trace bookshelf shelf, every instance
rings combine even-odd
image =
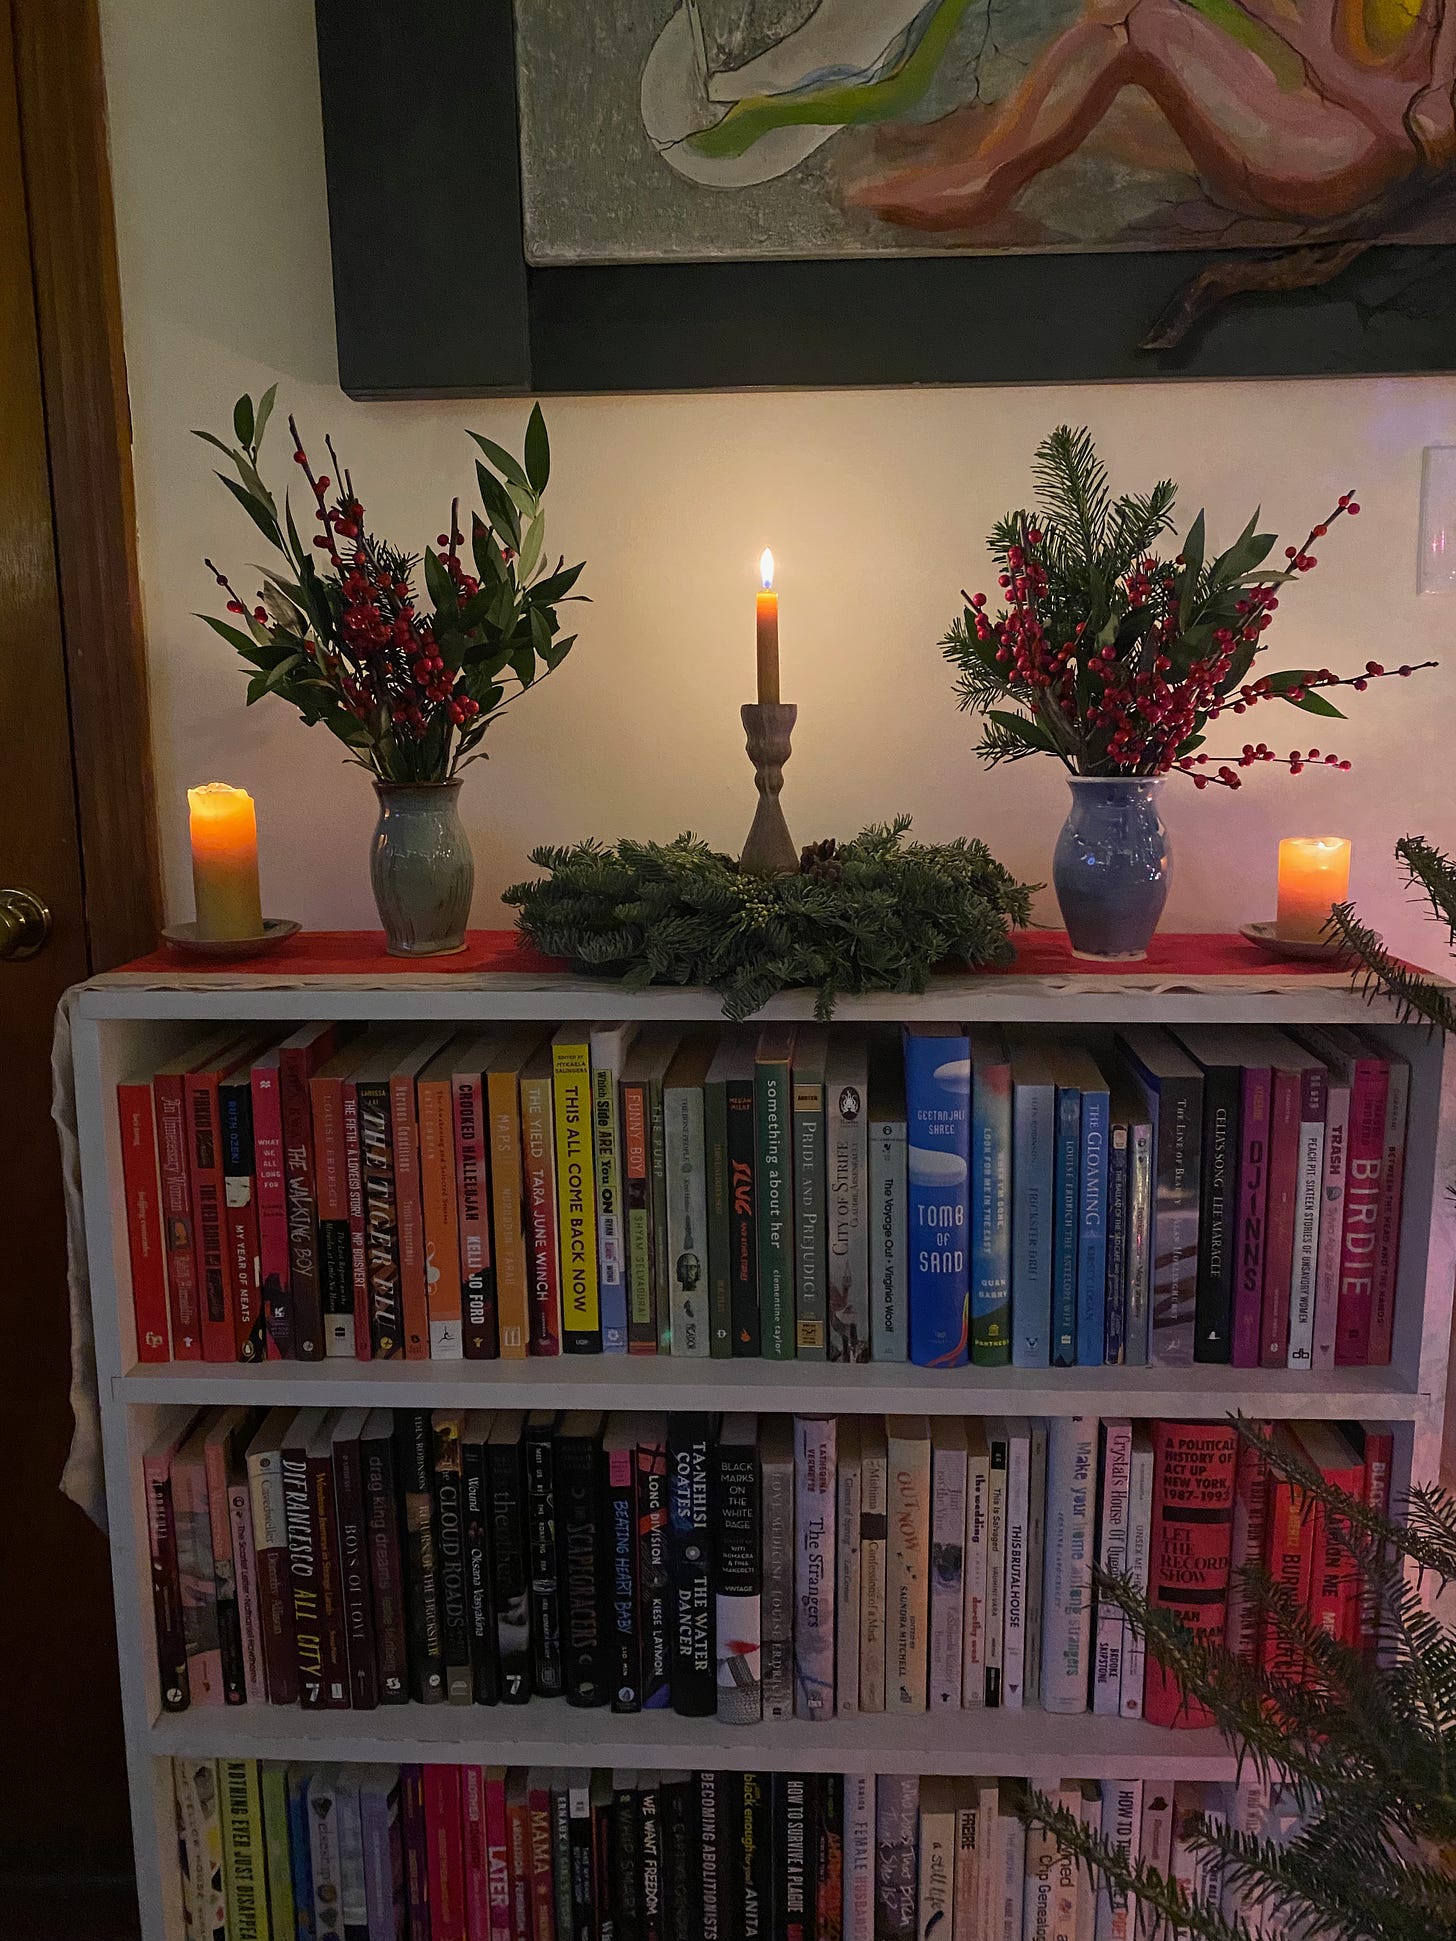
[[[574,1710],[559,1700],[534,1700],[526,1707],[465,1708],[411,1705],[364,1713],[306,1713],[286,1708],[203,1708],[159,1718],[147,1734],[151,1753],[370,1762],[458,1760],[510,1765],[695,1768],[953,1774],[984,1772],[1055,1782],[1065,1777],[1231,1778],[1237,1764],[1217,1730],[1170,1730],[1116,1718],[1054,1716],[1038,1710],[854,1716],[815,1724],[794,1720],[741,1729],[661,1711],[622,1716],[599,1710]]]

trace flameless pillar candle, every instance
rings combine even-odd
[[[762,589],[757,596],[756,611],[757,655],[757,697],[759,705],[778,705],[780,701],[778,616],[778,595],[773,589],[774,561],[771,550],[765,549],[760,558]]]
[[[256,821],[253,801],[245,791],[215,782],[188,790],[197,936],[204,939],[239,940],[263,935],[257,851]]]
[[[1284,838],[1279,845],[1276,937],[1290,941],[1314,941],[1321,938],[1334,904],[1345,901],[1348,891],[1351,844],[1346,838]]]

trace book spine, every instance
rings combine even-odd
[[[221,1149],[225,1248],[235,1325],[234,1355],[240,1361],[253,1364],[266,1358],[267,1340],[259,1265],[259,1248],[254,1186],[254,1150],[250,1081],[247,1077],[221,1082],[219,1089],[219,1122]]]
[[[872,1775],[847,1774],[844,1779],[844,1820],[843,1841],[844,1869],[841,1941],[875,1941],[875,1781]]]
[[[501,1701],[497,1628],[494,1600],[486,1445],[478,1435],[461,1436],[461,1484],[463,1500],[467,1627],[474,1703],[494,1706]]]
[[[293,1913],[293,1893],[289,1830],[289,1809],[286,1769],[280,1761],[263,1761],[259,1770],[259,1786],[265,1845],[265,1876],[270,1918],[275,1941],[296,1941],[296,1933],[290,1937],[288,1925]]]
[[[522,1443],[525,1489],[526,1534],[532,1661],[532,1691],[539,1696],[559,1696],[564,1690],[555,1506],[554,1453],[550,1420],[527,1423]]]
[[[986,1704],[986,1649],[988,1618],[988,1557],[990,1474],[989,1451],[985,1447],[973,1453],[967,1464],[965,1546],[963,1569],[964,1591],[964,1623],[962,1641],[961,1701],[963,1708],[980,1708]]]
[[[1150,1438],[1134,1433],[1129,1472],[1128,1538],[1126,1575],[1136,1588],[1145,1594],[1148,1587],[1153,1515],[1154,1453]],[[1142,1718],[1147,1660],[1142,1633],[1124,1621],[1122,1646],[1121,1717]]]
[[[189,1145],[183,1080],[180,1075],[159,1074],[154,1082],[154,1102],[171,1337],[174,1359],[202,1360],[203,1352],[188,1156]]]
[[[1234,1367],[1249,1368],[1258,1366],[1262,1326],[1262,1296],[1267,1223],[1270,1121],[1272,1105],[1272,1078],[1268,1068],[1246,1067],[1241,1074],[1239,1168],[1238,1172],[1232,1321],[1231,1326],[1230,1359]]]
[[[281,1465],[284,1515],[288,1546],[288,1563],[293,1609],[293,1632],[299,1700],[307,1709],[320,1709],[324,1700],[325,1663],[316,1535],[311,1509],[309,1469],[306,1451],[300,1446],[283,1450]]]
[[[1230,1574],[1223,1643],[1228,1650],[1245,1664],[1256,1665],[1261,1659],[1263,1612],[1245,1573],[1250,1566],[1261,1566],[1265,1555],[1269,1505],[1269,1470],[1259,1449],[1241,1440],[1237,1451],[1230,1533]],[[1270,1424],[1259,1425],[1267,1434]]]
[[[429,1306],[420,1145],[415,1079],[407,1074],[395,1074],[389,1081],[389,1103],[396,1207],[399,1284],[405,1359],[427,1359],[429,1354]]]
[[[711,1356],[718,1358],[731,1358],[733,1345],[731,1305],[732,1289],[730,1221],[731,1184],[727,1140],[726,1083],[719,1077],[704,1085],[703,1100],[707,1234],[708,1325]]]
[[[438,1567],[433,1508],[433,1475],[430,1415],[424,1410],[395,1411],[396,1446],[395,1453],[403,1511],[403,1577],[407,1616],[408,1658],[412,1698],[419,1703],[441,1703],[445,1696],[445,1671],[439,1602]]]
[[[1388,1366],[1391,1360],[1399,1253],[1409,1093],[1409,1067],[1403,1059],[1390,1060],[1383,1146],[1376,1269],[1372,1294],[1369,1363],[1373,1366]]]
[[[565,1353],[600,1353],[602,1341],[597,1253],[597,1215],[592,1144],[592,1102],[589,1048],[585,1042],[553,1044],[552,1052],[561,1278],[562,1341]]]
[[[325,1356],[340,1356],[353,1354],[352,1246],[349,1225],[343,1110],[343,1079],[318,1073],[310,1081],[312,1139],[316,1163],[316,1243]]]
[[[1058,1087],[1056,1095],[1057,1123],[1054,1163],[1054,1211],[1051,1310],[1051,1362],[1054,1367],[1075,1367],[1077,1355],[1077,1296],[1081,1094],[1075,1087]]]
[[[1294,1238],[1292,1251],[1288,1367],[1307,1371],[1313,1364],[1316,1287],[1323,1178],[1327,1079],[1323,1069],[1311,1066],[1302,1074],[1300,1090],[1300,1120],[1295,1179]]]
[[[795,1493],[794,1467],[791,1455],[787,1460],[764,1459],[761,1472],[763,1532],[763,1560],[761,1622],[763,1678],[763,1714],[767,1719],[780,1720],[794,1717]]]
[[[269,1941],[270,1934],[261,1804],[256,1759],[222,1759],[218,1761],[218,1787],[223,1836],[224,1879],[228,1941]]]
[[[1365,1504],[1378,1515],[1388,1517],[1390,1512],[1395,1438],[1390,1430],[1371,1428],[1364,1433],[1364,1472],[1362,1493]],[[1382,1644],[1379,1594],[1376,1580],[1373,1576],[1364,1582],[1354,1603],[1349,1643],[1371,1662],[1376,1662]]]
[[[510,1884],[508,1834],[504,1768],[486,1768],[483,1776],[487,1899],[490,1941],[511,1941],[512,1896]]]
[[[987,1582],[985,1654],[986,1675],[985,1700],[987,1707],[1000,1708],[1002,1701],[1008,1502],[1008,1441],[1004,1433],[990,1435],[986,1550]]]
[[[606,1492],[605,1521],[605,1556],[610,1665],[607,1678],[613,1712],[629,1715],[641,1711],[642,1660],[637,1593],[637,1559],[635,1451],[631,1446],[614,1444],[603,1456]]]
[[[491,1877],[487,1844],[485,1789],[485,1770],[477,1764],[462,1764],[460,1768],[462,1837],[462,1896],[464,1904],[465,1930],[469,1941],[494,1941]]]
[[[886,1688],[886,1712],[923,1712],[927,1703],[929,1588],[930,1491],[930,1445],[925,1437],[902,1438],[890,1436],[887,1464],[888,1498]]]
[[[425,1078],[418,1083],[418,1125],[427,1323],[426,1345],[429,1359],[458,1360],[464,1355],[465,1249],[460,1220],[473,1217],[472,1256],[478,1276],[489,1270],[489,1251],[483,1090],[478,1077],[473,1078],[470,1121],[474,1139],[467,1165],[456,1147],[454,1084],[447,1079]],[[477,1296],[477,1328],[481,1320]]]
[[[642,1636],[642,1705],[644,1710],[667,1709],[671,1703],[671,1573],[669,1561],[667,1452],[664,1442],[656,1438],[638,1444],[636,1455],[636,1495],[638,1546],[638,1578]]]
[[[917,1852],[919,1785],[916,1775],[880,1774],[875,1778],[876,1800],[875,1941],[916,1941]]]
[[[170,1332],[153,1094],[148,1083],[122,1083],[116,1088],[120,1128],[123,1190],[125,1196],[132,1305],[137,1359],[143,1363],[166,1362],[170,1357]]]
[[[755,1198],[754,1159],[756,1144],[754,1084],[740,1079],[725,1084],[725,1102],[730,1193],[729,1224],[730,1309],[733,1355],[755,1357],[761,1352],[761,1322],[759,1305],[758,1250]]]
[[[249,1458],[248,1471],[252,1528],[258,1578],[258,1597],[265,1676],[269,1701],[275,1705],[290,1705],[298,1702],[299,1688],[288,1539],[281,1452],[274,1449]]]
[[[972,1360],[979,1366],[1007,1366],[1012,1359],[1011,1238],[1012,1096],[1010,1066],[998,1059],[977,1060],[974,1071],[971,1158],[972,1239],[970,1304]]]
[[[1352,1094],[1337,1320],[1336,1362],[1340,1367],[1369,1365],[1374,1294],[1379,1244],[1380,1200],[1390,1071],[1383,1061],[1362,1058],[1356,1065]]]
[[[1132,1450],[1132,1426],[1128,1421],[1107,1421],[1103,1426],[1101,1497],[1098,1531],[1098,1566],[1105,1578],[1122,1578],[1128,1563]],[[1092,1711],[1099,1716],[1119,1716],[1121,1703],[1125,1622],[1121,1610],[1110,1598],[1097,1598],[1095,1609],[1095,1641],[1092,1674]],[[1046,1598],[1048,1650],[1058,1604],[1053,1594],[1051,1548],[1048,1544],[1048,1594]],[[1050,1710],[1046,1697],[1050,1681],[1043,1675],[1043,1704]],[[1049,1464],[1049,1485],[1053,1475]]]
[[[316,1693],[312,1695],[306,1682],[300,1695],[305,1708],[348,1709],[350,1702],[349,1676],[344,1629],[336,1492],[331,1454],[309,1454],[307,1461],[308,1506],[313,1554],[313,1584],[315,1592],[315,1627],[319,1645],[319,1678]]]
[[[1287,1367],[1291,1285],[1293,1269],[1297,1195],[1299,1183],[1300,1083],[1298,1073],[1276,1070],[1272,1081],[1269,1179],[1264,1278],[1261,1310],[1260,1366]]]
[[[1013,1327],[1012,1362],[1015,1367],[1045,1368],[1050,1364],[1056,1131],[1055,1091],[1049,1084],[1013,1085],[1012,1114],[1012,1233],[1011,1278]]]
[[[796,1585],[794,1631],[796,1716],[814,1721],[835,1716],[835,1569],[837,1488],[836,1461],[836,1424],[833,1418],[794,1418],[796,1491]]]
[[[627,1294],[618,1072],[611,1064],[592,1067],[593,1135],[598,1232],[598,1260],[602,1347],[606,1353],[627,1353]]]
[[[1299,1606],[1307,1610],[1312,1600],[1318,1518],[1312,1505],[1296,1482],[1275,1474],[1270,1481],[1264,1566],[1270,1578]],[[1308,1666],[1298,1641],[1274,1623],[1264,1625],[1260,1648],[1262,1670],[1271,1676],[1297,1684],[1303,1683]]]
[[[1107,1189],[1107,1249],[1104,1297],[1105,1334],[1104,1347],[1105,1363],[1110,1366],[1124,1365],[1126,1357],[1126,1302],[1128,1195],[1128,1126],[1114,1123],[1109,1129]]]
[[[793,1250],[796,1280],[796,1319],[795,1352],[798,1359],[822,1361],[830,1357],[829,1282],[830,1267],[826,1225],[827,1208],[825,1087],[823,1083],[795,1080],[792,1084],[792,1171],[794,1210]]]
[[[387,1082],[356,1084],[365,1204],[366,1259],[369,1284],[370,1341],[372,1358],[393,1359],[403,1353],[403,1321],[390,1096]]]
[[[221,1660],[224,1702],[231,1705],[246,1703],[246,1687],[226,1470],[227,1450],[222,1440],[210,1436],[205,1448],[204,1459],[216,1619]]]
[[[292,1311],[295,1355],[302,1361],[324,1359],[325,1349],[317,1244],[315,1178],[311,1117],[310,1080],[312,1052],[285,1045],[279,1055],[278,1073],[287,1215],[290,1303]]]
[[[267,1688],[263,1647],[257,1558],[254,1544],[249,1486],[245,1473],[228,1477],[227,1506],[233,1561],[245,1696],[249,1704],[267,1703]]]
[[[796,1336],[794,1289],[791,1118],[791,1081],[787,1058],[760,1058],[755,1068],[755,1223],[757,1236],[761,1347],[764,1357],[779,1360],[794,1359]]]
[[[1237,1431],[1223,1424],[1159,1422],[1154,1427],[1154,1489],[1148,1596],[1151,1607],[1171,1612],[1196,1636],[1221,1643],[1225,1632]],[[1157,1662],[1147,1664],[1144,1713],[1151,1724],[1198,1726],[1212,1723],[1212,1714]]]
[[[969,1069],[969,1043],[964,1037],[923,1037],[908,1033],[904,1041],[907,1124],[909,1339],[910,1361],[923,1366],[963,1366],[969,1361],[970,1219],[970,1101],[964,1075]]]
[[[669,1496],[671,1695],[673,1709],[681,1716],[710,1717],[716,1713],[716,1665],[710,1567],[711,1535],[709,1441],[709,1418],[690,1413],[670,1417],[667,1448]]]
[[[1030,1453],[1028,1503],[1025,1628],[1026,1632],[1024,1704],[1031,1706],[1041,1704],[1041,1676],[1044,1641],[1044,1562],[1047,1548],[1048,1496],[1048,1422],[1035,1418],[1030,1421]],[[1091,1515],[1095,1515],[1095,1503],[1098,1427],[1094,1419],[1091,1425]],[[1089,1520],[1087,1535],[1087,1568],[1089,1576],[1093,1531]],[[1090,1651],[1084,1653],[1084,1661],[1090,1662]]]
[[[1106,1265],[1107,1239],[1107,1177],[1109,1110],[1107,1092],[1089,1088],[1082,1093],[1079,1159],[1077,1301],[1077,1365],[1102,1366],[1105,1359]]]
[[[376,1655],[377,1688],[382,1703],[404,1703],[409,1698],[409,1674],[407,1658],[407,1613],[393,1444],[383,1436],[360,1441],[360,1457],[365,1506],[365,1532],[371,1600],[371,1625]]]
[[[671,1353],[670,1300],[668,1281],[670,1273],[670,1257],[668,1235],[665,1120],[663,1088],[659,1080],[652,1080],[648,1092],[649,1114],[648,1118],[653,1238],[653,1300],[657,1331],[655,1352]]]
[[[445,1671],[445,1696],[449,1703],[469,1704],[473,1697],[473,1677],[469,1633],[461,1443],[459,1417],[442,1410],[433,1420],[433,1490],[440,1628]]]
[[[438,1231],[446,1217],[454,1219],[461,1309],[461,1351],[465,1360],[495,1359],[499,1353],[496,1271],[492,1247],[488,1145],[490,1129],[485,1078],[477,1073],[456,1073],[449,1088],[454,1150],[453,1206],[449,1217],[439,1208],[433,1223]],[[433,1147],[439,1137],[433,1126],[426,1140],[423,1092],[433,1089],[433,1082],[422,1090],[422,1145]],[[432,1308],[432,1358],[434,1347]]]
[[[571,1924],[569,1931],[573,1941],[594,1941],[593,1846],[590,1788],[573,1784],[568,1787],[568,1856],[570,1887]]]
[[[728,1839],[723,1810],[725,1789],[719,1774],[709,1771],[697,1773],[697,1825],[701,1855],[701,1941],[726,1941],[732,1930],[731,1902],[732,1882],[727,1860]]]
[[[1331,1073],[1328,1081],[1322,1192],[1320,1209],[1312,1365],[1317,1370],[1332,1369],[1336,1364],[1341,1245],[1343,1234],[1351,1097],[1350,1087]]]
[[[711,1348],[707,1278],[707,1217],[703,1106],[703,1093],[700,1087],[674,1086],[664,1093],[665,1150],[668,1224],[667,1270],[670,1277],[670,1349],[675,1357],[707,1358]]]
[[[342,1113],[345,1155],[345,1171],[350,1243],[350,1277],[353,1324],[352,1351],[356,1359],[372,1359],[372,1343],[370,1329],[370,1294],[367,1221],[357,1087],[353,1080],[346,1080],[342,1089]]]
[[[903,1119],[873,1120],[869,1128],[870,1210],[869,1235],[871,1310],[871,1359],[876,1362],[905,1362],[908,1357],[906,1126]]]
[[[537,1783],[538,1775],[533,1772],[528,1777],[527,1807],[529,1836],[531,1925],[527,1931],[526,1941],[557,1941],[552,1854],[552,1828],[551,1797],[549,1789]]]
[[[836,1705],[839,1716],[852,1716],[860,1711],[859,1689],[861,1594],[862,1465],[858,1434],[837,1446],[836,1554],[835,1559],[835,1663]]]
[[[762,1529],[758,1459],[754,1450],[740,1445],[719,1446],[715,1451],[715,1543],[713,1569],[716,1705],[718,1719],[731,1724],[756,1724],[762,1716]]]
[[[1193,1361],[1197,1282],[1199,1187],[1201,1159],[1201,1077],[1165,1079],[1160,1086],[1156,1134],[1157,1166],[1154,1206],[1154,1256],[1151,1358],[1162,1365],[1188,1365]]]
[[[495,1652],[501,1702],[522,1705],[531,1697],[533,1674],[531,1630],[531,1574],[526,1535],[526,1507],[521,1452],[518,1444],[491,1440],[484,1448],[485,1503],[488,1520],[492,1602],[495,1616]]]
[[[189,1693],[180,1578],[171,1481],[165,1456],[145,1460],[143,1474],[146,1498],[153,1615],[160,1697],[164,1711],[187,1710]]]
[[[1194,1361],[1201,1363],[1228,1363],[1232,1348],[1236,1209],[1238,1194],[1239,1124],[1238,1114],[1241,1073],[1233,1066],[1213,1066],[1204,1073],[1204,1113],[1200,1191],[1197,1283],[1195,1299]]]
[[[530,1299],[522,1157],[521,1091],[514,1072],[491,1072],[486,1078],[486,1102],[489,1118],[489,1167],[491,1198],[491,1237],[494,1264],[498,1349],[501,1359],[525,1359],[530,1341]]]
[[[867,1111],[867,1076],[863,1059],[851,1060],[848,1069],[832,1069],[826,1097],[828,1354],[831,1361],[864,1363],[869,1360],[871,1343],[871,1298],[869,1252],[870,1195]]]
[[[603,1613],[602,1496],[602,1454],[599,1442],[590,1436],[557,1436],[555,1477],[565,1685],[569,1703],[591,1707],[609,1702],[612,1652]]]
[[[526,1228],[530,1354],[555,1355],[562,1352],[562,1272],[557,1229],[557,1189],[551,1080],[544,1076],[521,1079],[520,1094],[523,1148],[523,1186],[527,1218]]]
[[[268,1359],[293,1358],[295,1337],[290,1284],[291,1272],[288,1243],[288,1201],[279,1070],[276,1064],[256,1064],[251,1073],[255,1179],[259,1240],[259,1270],[267,1335]]]
[[[423,1797],[428,1867],[429,1933],[432,1941],[466,1941],[469,1934],[466,1910],[462,1766],[433,1764],[423,1767]]]
[[[182,1867],[182,1894],[186,1933],[212,1940],[227,1933],[227,1911],[222,1820],[219,1809],[216,1761],[176,1758],[172,1763],[177,1826]]]
[[[1151,1353],[1153,1180],[1153,1142],[1151,1126],[1143,1122],[1129,1127],[1129,1179],[1126,1364],[1146,1367]]]
[[[1007,1441],[1006,1504],[1004,1527],[1004,1582],[1000,1706],[1006,1709],[1022,1709],[1026,1698],[1027,1660],[1027,1628],[1031,1440],[1029,1423],[1017,1423]]]
[[[643,1082],[623,1082],[621,1093],[625,1218],[628,1353],[655,1354],[658,1336],[655,1297],[649,1090]]]
[[[961,1708],[963,1692],[963,1654],[965,1623],[965,1557],[967,1465],[963,1449],[938,1449],[932,1444],[932,1485],[928,1662],[928,1704],[931,1711]]]
[[[1045,1496],[1046,1526],[1043,1602],[1044,1624],[1041,1666],[1041,1702],[1044,1710],[1054,1714],[1080,1714],[1088,1710],[1092,1595],[1093,1498],[1097,1482],[1098,1423],[1094,1417],[1055,1417],[1049,1424]],[[1130,1425],[1127,1429],[1126,1450],[1130,1457]],[[1099,1661],[1102,1628],[1099,1620]],[[1108,1691],[1121,1688],[1108,1682]]]
[[[189,1141],[188,1153],[203,1359],[210,1362],[228,1362],[236,1358],[237,1319],[230,1304],[224,1226],[221,1152],[218,1125],[218,1081],[216,1073],[188,1074],[184,1085]]]
[[[885,1711],[887,1600],[888,1483],[886,1459],[882,1442],[877,1448],[862,1450],[860,1481],[861,1508],[860,1537],[859,1704],[861,1711],[879,1714]]]

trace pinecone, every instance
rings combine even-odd
[[[800,866],[801,874],[813,880],[828,884],[839,883],[843,877],[843,866],[839,859],[837,841],[831,837],[818,843],[805,845],[801,851]]]

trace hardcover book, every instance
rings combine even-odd
[[[1051,1361],[1051,1318],[1055,1200],[1056,1088],[1054,1068],[1043,1043],[1028,1034],[1010,1034],[1012,1097],[1012,1169],[1011,1258],[1012,1365],[1044,1369]]]
[[[393,1414],[388,1409],[374,1409],[366,1417],[360,1433],[359,1450],[365,1505],[368,1564],[379,1695],[382,1703],[405,1703],[410,1697],[408,1657],[408,1612],[401,1541]]]
[[[160,1700],[164,1711],[185,1711],[189,1702],[187,1657],[170,1465],[188,1430],[171,1427],[159,1431],[143,1455],[143,1483],[146,1499],[153,1616]]]
[[[1010,1057],[1004,1035],[997,1027],[976,1027],[967,1035],[972,1069],[971,1178],[971,1267],[970,1314],[972,1359],[979,1366],[1002,1366],[1010,1364],[1012,1351],[1011,1264],[1012,1093]]]
[[[1326,1115],[1315,1295],[1312,1366],[1318,1370],[1335,1367],[1341,1252],[1355,1059],[1331,1033],[1306,1029],[1296,1035],[1324,1066],[1326,1074]],[[1356,1054],[1359,1049],[1358,1040],[1347,1034]]]
[[[862,1035],[841,1029],[831,1040],[826,1070],[825,1095],[828,1220],[828,1359],[837,1362],[868,1362],[871,1342],[871,1298],[869,1278],[870,1190],[868,1136],[869,1088],[868,1048]]]
[[[439,1703],[445,1699],[445,1672],[433,1500],[433,1452],[429,1411],[395,1410],[394,1417],[396,1475],[402,1501],[403,1553],[411,1698],[420,1703]]]
[[[1336,1364],[1340,1366],[1369,1365],[1372,1347],[1372,1322],[1379,1253],[1381,1185],[1384,1168],[1390,1068],[1385,1058],[1361,1044],[1351,1072],[1352,1093],[1337,1315]]]
[[[1250,1566],[1262,1566],[1266,1551],[1269,1502],[1269,1469],[1258,1449],[1241,1438],[1236,1454],[1233,1500],[1230,1533],[1230,1573],[1224,1636],[1225,1647],[1243,1662],[1253,1665],[1261,1661],[1263,1610],[1245,1573]],[[1265,1435],[1271,1432],[1272,1424],[1265,1422],[1254,1425]]]
[[[709,1133],[710,1295],[714,1352],[754,1356],[759,1352],[758,1277],[754,1197],[755,1120],[754,1109],[756,1033],[740,1026],[723,1033],[705,1088],[705,1120],[712,1120]],[[720,1346],[720,1324],[727,1330]]]
[[[1194,1360],[1200,1362],[1227,1363],[1232,1357],[1238,1256],[1237,1233],[1242,1142],[1240,1114],[1247,1070],[1262,1071],[1268,1060],[1260,1041],[1222,1027],[1179,1027],[1177,1037],[1202,1070],[1204,1091],[1199,1228],[1199,1249]],[[1261,1134],[1256,1123],[1254,1134],[1256,1146]]]
[[[910,1361],[927,1366],[962,1366],[969,1361],[971,1069],[969,1039],[952,1026],[907,1026],[904,1037],[907,1132],[909,1327]]]
[[[316,1174],[318,1272],[326,1357],[352,1356],[355,1351],[353,1265],[353,1247],[349,1205],[347,1144],[344,1116],[346,1083],[361,1054],[358,1045],[347,1045],[319,1067],[309,1082]]]
[[[267,1337],[260,1276],[257,1210],[254,1201],[255,1168],[250,1069],[245,1059],[225,1074],[219,1084],[218,1105],[226,1256],[234,1326],[234,1353],[239,1362],[254,1363],[266,1359]],[[352,1259],[346,1251],[344,1286],[345,1345],[341,1352],[354,1353],[352,1309]]]
[[[393,1156],[393,1119],[389,1077],[396,1053],[392,1039],[364,1056],[351,1075],[358,1120],[364,1202],[364,1225],[371,1356],[386,1359],[401,1357],[404,1349],[404,1321],[400,1269],[398,1213]]]
[[[1410,1079],[1409,1063],[1397,1054],[1387,1054],[1387,1101],[1383,1137],[1375,1279],[1372,1295],[1369,1363],[1373,1366],[1388,1366],[1391,1360],[1396,1286],[1398,1269]]]
[[[1172,1612],[1195,1636],[1222,1642],[1225,1630],[1237,1433],[1231,1424],[1162,1422],[1153,1425],[1154,1477],[1148,1596],[1151,1607]],[[1151,1724],[1198,1726],[1212,1723],[1212,1714],[1155,1661],[1148,1661],[1146,1673],[1144,1714]]]
[[[1198,1248],[1198,1200],[1201,1160],[1202,1073],[1165,1030],[1149,1027],[1118,1034],[1133,1082],[1145,1101],[1154,1138],[1152,1303],[1149,1359],[1164,1364],[1185,1365],[1193,1360],[1196,1307]]]
[[[473,1698],[473,1677],[470,1647],[465,1515],[461,1445],[464,1417],[462,1410],[435,1410],[432,1419],[434,1513],[441,1636],[445,1670],[445,1696],[450,1703],[469,1704]]]
[[[808,1025],[798,1031],[793,1048],[791,1072],[795,1295],[795,1350],[797,1358],[822,1361],[830,1357],[829,1273],[827,1226],[829,1161],[826,1156],[826,1070],[830,1047],[828,1028],[821,1025]]]
[[[502,1698],[491,1537],[491,1513],[487,1449],[494,1419],[492,1410],[466,1410],[460,1428],[460,1443],[466,1618],[473,1699],[478,1704],[497,1705]]]
[[[340,1581],[351,1707],[371,1710],[379,1703],[378,1664],[369,1562],[369,1506],[365,1484],[362,1443],[368,1412],[356,1409],[341,1411],[334,1424],[332,1453],[337,1510]]]
[[[302,1360],[324,1359],[325,1350],[317,1244],[315,1176],[309,1083],[316,1070],[334,1054],[347,1034],[338,1024],[322,1023],[302,1026],[278,1046],[278,1093],[282,1130],[289,1272],[289,1298],[292,1315],[294,1353]]]

